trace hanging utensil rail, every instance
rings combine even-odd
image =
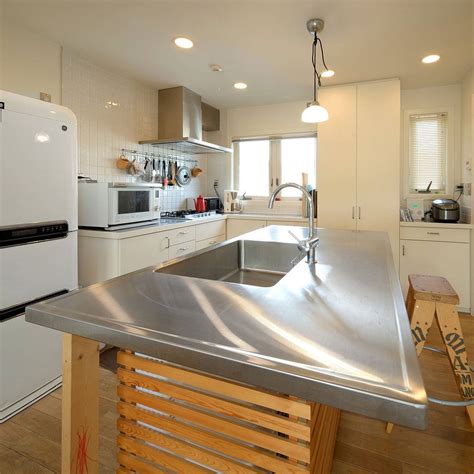
[[[193,163],[191,164],[197,165],[198,161],[194,159],[184,158],[175,154],[171,153],[163,153],[143,152],[122,148],[122,153],[127,159],[140,158],[147,160],[158,159],[177,160],[180,162]]]

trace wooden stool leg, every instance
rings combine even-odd
[[[409,313],[411,324],[410,324],[412,336],[415,346],[417,356],[419,357],[425,344],[428,333],[433,323],[433,319],[435,314],[435,302],[420,300],[414,300],[412,287],[410,286],[407,298],[407,308]],[[393,423],[387,423],[386,428],[386,433],[391,434],[393,427]],[[413,308],[411,312],[409,307]]]
[[[62,401],[62,474],[82,473],[95,474],[99,473],[99,342],[69,334],[64,334],[63,339],[63,378]]]
[[[474,399],[474,387],[473,376],[470,368],[458,313],[454,305],[442,303],[436,303],[436,313],[438,325],[444,341],[450,361],[461,396],[465,400],[470,400]],[[471,422],[474,427],[474,406],[470,405],[466,410]]]
[[[413,288],[410,284],[407,294],[406,302],[406,307],[409,319],[410,323],[411,322],[413,313],[415,308],[415,305],[414,292]]]

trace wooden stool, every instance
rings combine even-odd
[[[473,375],[469,365],[458,313],[456,307],[459,303],[459,298],[456,292],[445,278],[433,276],[415,275],[409,275],[409,287],[406,304],[411,326],[411,332],[415,345],[417,356],[419,357],[425,345],[426,339],[435,317],[446,348],[446,354],[449,358],[451,365],[462,399],[466,401],[474,401],[474,390]],[[474,426],[474,403],[465,407],[472,425]],[[393,423],[387,423],[386,432],[390,433],[393,427]]]

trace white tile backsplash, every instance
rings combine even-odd
[[[78,172],[101,182],[117,181],[124,182],[132,182],[138,179],[116,167],[116,160],[120,156],[122,148],[143,151],[153,152],[153,147],[149,145],[139,145],[137,141],[158,138],[158,93],[157,89],[93,64],[64,48],[62,58],[62,103],[76,114],[78,122]],[[186,198],[203,194],[206,187],[207,158],[203,156],[198,159],[198,165],[204,172],[200,177],[194,178],[187,187],[174,189],[170,188],[164,192],[162,207],[166,210],[184,209],[186,205]]]

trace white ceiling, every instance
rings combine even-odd
[[[306,30],[306,21],[313,17],[324,18],[326,25],[321,37],[324,43],[327,65],[336,71],[336,76],[322,81],[326,85],[400,76],[403,89],[448,84],[460,81],[472,66],[473,16],[472,0],[285,0],[154,1],[46,0],[6,0],[5,12],[7,20],[22,24],[53,39],[98,64],[118,70],[160,88],[183,85],[201,94],[206,101],[218,107],[254,105],[309,99],[312,92],[311,37]],[[193,39],[195,46],[192,50],[180,50],[172,44],[172,37],[183,35]],[[442,59],[434,65],[422,65],[420,58],[429,53],[439,53]],[[246,91],[236,91],[231,85],[237,81],[247,82],[249,86]],[[208,68],[212,62],[223,66],[223,73],[214,73]]]

